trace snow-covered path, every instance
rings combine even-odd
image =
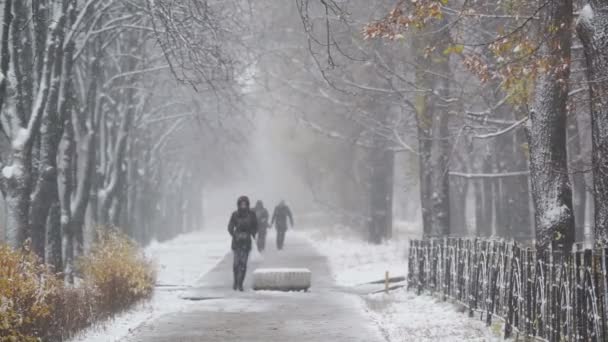
[[[160,243],[152,242],[145,250],[146,255],[156,263],[158,269],[157,278],[157,286],[152,299],[127,312],[118,315],[112,320],[90,328],[75,337],[71,342],[117,342],[126,336],[134,329],[145,322],[152,321],[165,314],[183,310],[189,303],[180,299],[181,295],[204,275],[216,266],[229,252],[229,246],[225,229],[210,229],[190,233],[179,236],[174,239]]]
[[[307,267],[313,272],[313,285],[309,292],[299,293],[256,292],[249,290],[244,293],[235,293],[230,289],[231,279],[231,256],[226,257],[221,263],[199,282],[197,288],[190,291],[186,296],[195,302],[179,312],[165,315],[141,326],[125,340],[130,342],[191,341],[227,342],[232,341],[292,341],[381,342],[385,340],[373,321],[365,313],[365,304],[358,296],[342,292],[334,286],[326,258],[318,254],[307,240],[292,234],[288,239],[286,249],[280,252],[271,247],[263,256],[249,266],[251,271],[258,267]]]
[[[363,283],[381,278],[387,269],[393,277],[405,274],[406,237],[398,237],[389,243],[380,245],[370,245],[343,231],[331,233],[317,230],[288,233],[286,250],[279,252],[274,249],[274,231],[268,237],[268,250],[262,257],[256,252],[252,253],[249,272],[258,267],[307,267],[313,271],[313,288],[307,293],[253,292],[235,293],[230,289],[232,261],[226,230],[218,228],[184,235],[170,241],[151,244],[145,252],[157,262],[159,269],[158,286],[152,301],[118,317],[104,328],[89,329],[72,342],[207,341],[368,341],[372,342],[439,341],[489,341],[495,339],[483,323],[460,312],[452,305],[428,296],[418,296],[402,289],[386,294],[367,294],[379,286],[357,286]]]

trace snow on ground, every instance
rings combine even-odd
[[[457,306],[426,295],[419,296],[402,288],[389,293],[365,294],[361,296],[367,305],[366,310],[371,319],[375,321],[386,338],[390,342],[421,341],[467,341],[472,342],[497,340],[489,329],[477,318],[469,318],[467,314],[459,311]],[[335,280],[338,285],[351,288],[354,293],[367,293],[374,290],[382,289],[382,285],[373,287],[359,285],[384,278],[384,272],[388,270],[391,276],[404,276],[407,272],[407,256],[408,236],[414,238],[412,224],[402,223],[390,242],[379,245],[371,245],[363,241],[359,235],[343,227],[333,227],[302,232],[313,242],[321,254],[327,257]]]
[[[469,318],[464,310],[458,310],[457,305],[426,295],[418,296],[413,292],[402,289],[387,294],[383,293],[368,295],[364,297],[368,305],[370,316],[378,325],[389,342],[401,342],[412,341],[425,342],[438,341],[449,342],[466,341],[470,342],[479,341],[499,341],[479,318]]]
[[[390,276],[404,276],[406,272],[406,256],[407,240],[401,239],[395,239],[380,245],[373,245],[363,242],[359,234],[354,234],[348,228],[338,226],[321,230],[304,231],[305,236],[314,242],[313,244],[321,254],[327,256],[336,284],[342,286],[353,286],[377,280],[384,279],[387,270]]]
[[[166,313],[184,310],[191,302],[179,299],[180,295],[190,286],[219,263],[224,256],[229,252],[229,240],[224,229],[205,230],[182,235],[165,242],[153,242],[145,249],[145,253],[158,265],[157,286],[152,299],[127,312],[118,315],[112,320],[86,330],[70,342],[110,342],[119,341],[144,322],[152,320]]]

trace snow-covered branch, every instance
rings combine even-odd
[[[501,178],[518,177],[525,176],[529,175],[529,171],[517,171],[515,172],[491,173],[469,173],[453,172],[449,172],[449,176],[458,177],[469,179],[497,178]]]
[[[528,118],[529,117],[526,117],[519,120],[508,127],[498,131],[491,133],[480,135],[474,135],[473,138],[478,139],[486,139],[495,138],[508,133],[514,130],[523,125],[527,122]]]

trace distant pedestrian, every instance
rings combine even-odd
[[[257,237],[257,247],[259,252],[262,252],[265,248],[266,236],[269,225],[269,215],[268,211],[264,206],[262,201],[258,200],[255,205],[254,209],[257,219],[258,232]]]
[[[254,212],[250,210],[250,203],[248,197],[242,196],[237,199],[237,210],[232,213],[228,226],[228,231],[232,238],[232,249],[234,254],[233,267],[233,274],[234,278],[233,289],[243,291],[243,283],[246,275],[248,259],[252,244],[251,239],[255,237],[258,229],[256,216]]]
[[[271,225],[274,224],[277,232],[277,237],[276,244],[277,242],[277,247],[280,251],[283,248],[285,239],[285,234],[288,228],[287,219],[288,220],[292,228],[294,224],[293,217],[290,208],[286,205],[284,200],[281,200],[279,204],[275,207],[272,218]]]

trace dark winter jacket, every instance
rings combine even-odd
[[[269,214],[267,209],[262,206],[256,206],[254,209],[257,218],[258,230],[264,229],[268,228],[269,224]]]
[[[246,201],[247,205],[247,209],[241,209],[240,206],[236,211],[232,213],[228,226],[228,231],[232,237],[232,249],[243,248],[247,250],[251,250],[251,238],[257,234],[258,228],[257,219],[255,213],[249,209],[249,200],[244,196],[238,199],[237,205],[240,205],[242,201]]]
[[[293,219],[292,214],[290,209],[287,205],[283,204],[278,204],[280,205],[276,206],[273,213],[271,225],[276,223],[277,229],[283,230],[287,230],[287,218],[293,227]]]

